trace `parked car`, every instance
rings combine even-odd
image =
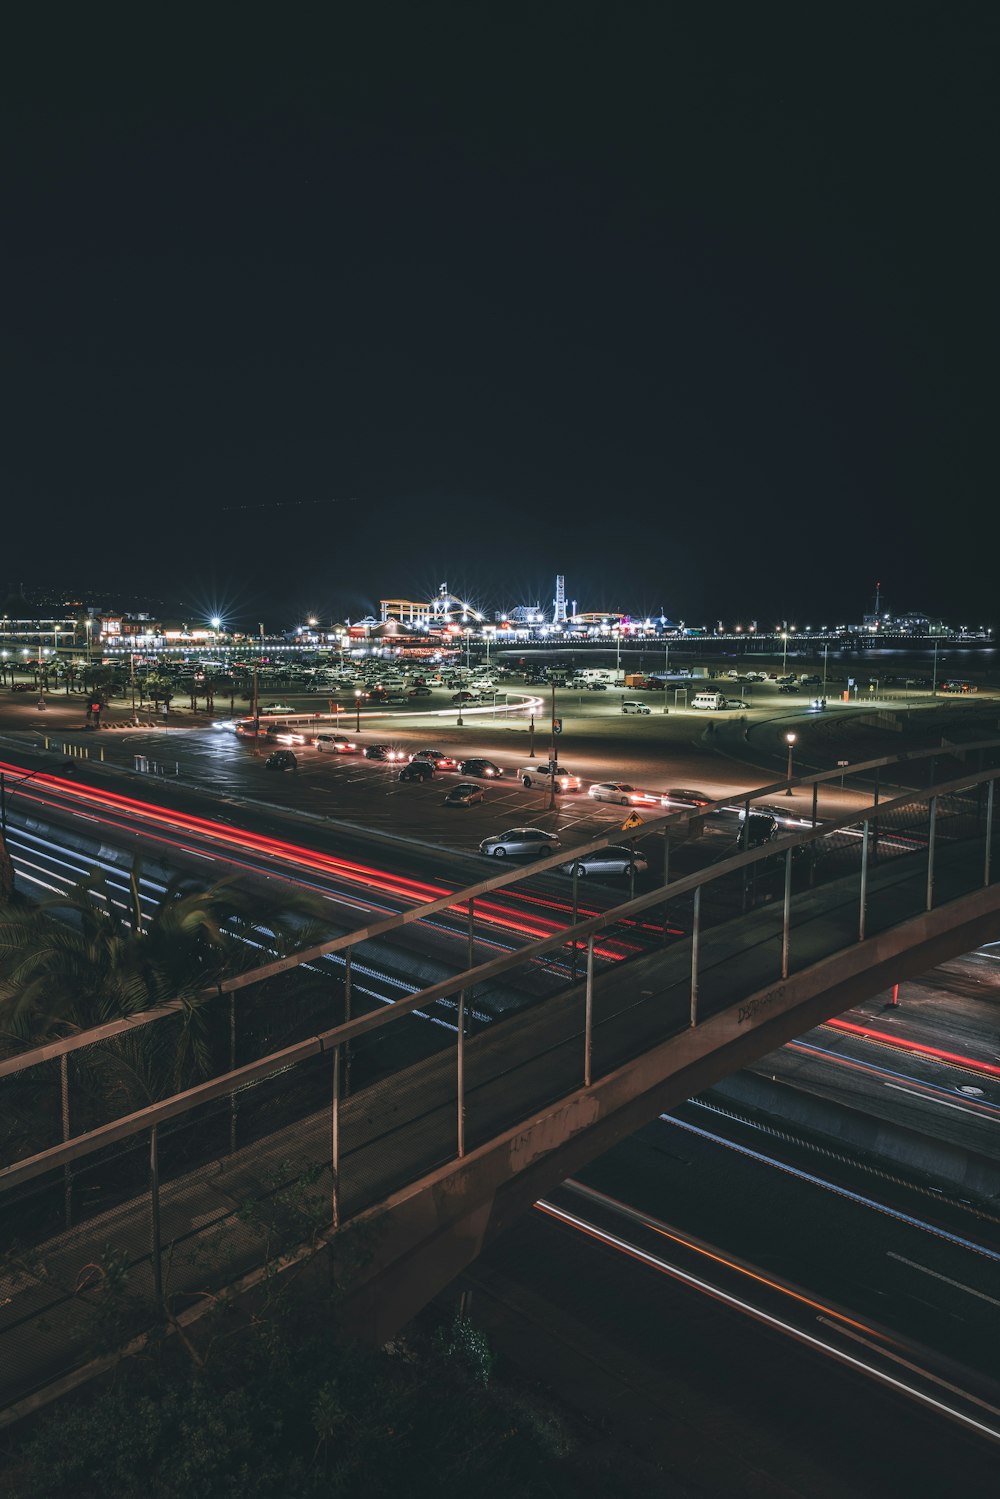
[[[491,760],[477,757],[461,761],[458,768],[460,773],[465,776],[479,777],[486,779],[500,779],[504,774],[503,769]]]
[[[279,750],[268,755],[264,763],[266,769],[284,771],[297,769],[297,759],[293,751],[287,750]]]
[[[435,769],[441,771],[449,771],[458,769],[458,760],[436,749],[424,749],[416,752],[410,756],[410,762],[427,761],[432,764]]]
[[[653,793],[644,791],[627,783],[595,783],[589,787],[588,796],[596,800],[613,802],[622,805],[651,804],[658,805],[661,799]]]
[[[529,854],[540,855],[553,852],[561,846],[558,837],[541,829],[532,827],[511,828],[504,833],[483,840],[479,846],[481,853],[495,857],[504,857],[508,855]]]
[[[458,704],[472,703],[480,701],[479,694],[465,690],[461,690],[452,694],[451,702]]]
[[[602,681],[590,681],[584,684],[588,690],[602,692],[607,691],[608,687],[608,684]]]
[[[685,788],[670,788],[661,795],[660,801],[662,806],[676,806],[698,808],[710,805],[714,798],[702,791]]]
[[[363,753],[365,757],[373,760],[390,761],[401,761],[406,759],[406,752],[384,743],[375,743],[364,747]]]
[[[409,689],[408,697],[427,697],[432,695],[432,689],[428,686],[419,684]]]
[[[747,705],[745,701],[741,699],[726,699],[724,705],[725,710],[742,710],[746,709]]]
[[[262,706],[259,710],[261,714],[287,714],[294,713],[296,710],[288,704],[276,703],[269,703]]]
[[[315,736],[313,743],[316,749],[321,752],[332,753],[353,753],[357,751],[357,744],[353,741],[349,740],[345,735],[337,733],[321,733]]]
[[[790,682],[785,682],[779,685],[778,690],[779,694],[794,694],[799,690],[796,683],[794,681]]]
[[[647,717],[650,713],[650,707],[645,703],[637,700],[627,699],[623,699],[621,706],[621,712],[624,714],[634,714]]]
[[[444,799],[444,806],[470,806],[484,801],[485,795],[482,787],[472,782],[462,782],[454,786],[447,794]]]
[[[560,872],[567,875],[572,875],[575,868],[579,876],[594,875],[627,875],[634,869],[638,875],[648,871],[648,861],[643,855],[626,846],[610,846],[585,853],[577,859],[559,866]]]
[[[434,766],[427,760],[413,760],[402,768],[399,772],[398,779],[404,782],[421,782],[432,779],[434,774]]]
[[[523,766],[517,773],[526,788],[541,787],[546,788],[554,784],[557,791],[578,791],[582,788],[580,778],[557,766],[553,767],[549,762],[531,766]]]

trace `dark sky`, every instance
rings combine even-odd
[[[383,595],[425,596],[442,581],[494,605],[550,600],[556,571],[580,606],[660,610],[685,620],[842,621],[862,614],[878,580],[895,608],[923,607],[964,623],[997,619],[998,12],[994,4],[751,5],[432,3],[252,9],[147,7],[55,9],[6,33],[0,82],[4,302],[1,479],[8,518],[0,580],[179,595],[196,608],[285,622],[307,610],[355,618]]]

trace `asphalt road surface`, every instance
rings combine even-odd
[[[580,1174],[586,1192],[563,1186],[482,1257],[462,1281],[472,1289],[471,1316],[488,1330],[504,1356],[632,1446],[662,1473],[664,1494],[715,1495],[885,1496],[994,1493],[1000,1394],[993,1382],[1000,1301],[995,1297],[998,1248],[977,1222],[942,1229],[923,1198],[808,1160],[690,1103],[673,1119],[650,1126]]]

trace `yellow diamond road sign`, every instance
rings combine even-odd
[[[623,823],[621,827],[621,831],[627,831],[642,825],[643,820],[637,813],[632,812]]]

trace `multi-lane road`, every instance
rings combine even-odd
[[[545,1325],[539,1306],[553,1308],[548,1347],[575,1327],[583,1357],[615,1366],[609,1387],[624,1405],[631,1382],[643,1417],[690,1446],[717,1440],[703,1471],[740,1478],[727,1492],[776,1492],[778,1458],[788,1493],[894,1493],[866,1450],[880,1433],[904,1476],[941,1475],[964,1463],[964,1492],[979,1493],[981,1427],[1000,1430],[1000,1408],[989,1382],[997,1330],[997,1225],[985,1213],[902,1170],[874,1181],[871,1164],[851,1155],[823,1161],[801,1130],[764,1131],[745,1111],[720,1111],[704,1100],[655,1125],[583,1174],[600,1198],[564,1189],[493,1252],[474,1277],[500,1337]],[[527,760],[528,736],[524,723],[468,721],[461,728],[419,715],[369,721],[358,739],[487,755],[507,772],[479,808],[444,808],[442,794],[454,775],[401,785],[395,766],[299,748],[298,774],[276,774],[227,728],[195,722],[87,735],[62,712],[45,719],[50,751],[39,753],[40,727],[21,713],[1,728],[11,849],[23,888],[48,893],[99,866],[116,898],[127,900],[130,859],[142,855],[142,902],[150,912],[177,871],[206,882],[227,873],[252,892],[288,883],[322,900],[332,936],[448,894],[494,871],[476,851],[480,837],[528,822],[557,831],[566,849],[619,828],[627,809],[576,795],[547,810],[547,795],[524,789],[512,773]],[[994,955],[987,951],[905,988],[898,1008],[884,996],[793,1044],[757,1069],[809,1095],[982,1155],[992,1154],[1000,1096]],[[707,832],[723,848],[738,831],[737,798],[766,778],[728,742],[723,757],[694,714],[626,720],[601,700],[565,723],[559,758],[588,781],[618,779],[659,791],[682,785],[735,801]],[[402,930],[359,981],[370,1005],[386,1004],[465,962],[466,927],[458,910]],[[561,929],[569,921],[569,881],[550,873],[477,904],[477,959]],[[588,881],[580,893],[580,916],[621,901],[625,882]],[[659,936],[639,929],[616,937],[599,961],[616,962]],[[63,776],[63,746],[94,749],[101,743],[105,764],[75,759],[76,775]],[[830,1423],[851,1422],[862,1450],[829,1433]],[[862,799],[848,787],[830,792],[838,813]],[[539,725],[535,756],[548,750]]]

